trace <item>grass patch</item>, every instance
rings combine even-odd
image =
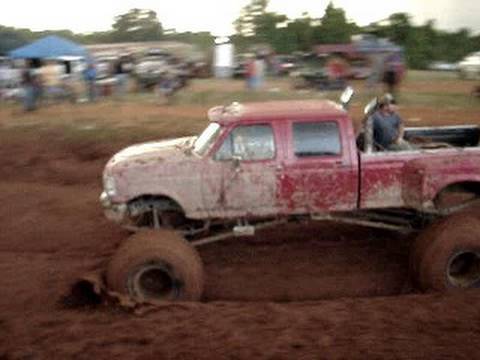
[[[155,93],[130,94],[122,99],[103,99],[94,104],[62,104],[43,107],[33,113],[22,113],[20,105],[2,104],[0,111],[0,124],[3,136],[17,136],[21,134],[50,132],[55,130],[56,135],[70,141],[92,139],[99,142],[135,142],[197,134],[207,125],[207,110],[212,106],[229,104],[234,101],[245,102],[297,99],[326,99],[337,100],[341,92],[300,91],[293,90],[291,78],[268,78],[260,91],[248,91],[245,87],[245,82],[240,80],[199,79],[192,81],[189,87],[179,92],[171,105],[162,105]],[[399,98],[403,111],[415,112],[419,109],[466,111],[460,118],[470,118],[480,110],[480,100],[469,96],[472,82],[458,80],[455,73],[409,71],[405,80],[400,88]],[[361,118],[361,109],[376,95],[381,94],[381,87],[366,89],[363,81],[351,82],[356,91],[352,104],[352,113],[354,118]],[[431,123],[437,119],[422,117]]]

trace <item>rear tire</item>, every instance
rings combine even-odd
[[[423,230],[413,243],[410,253],[410,263],[409,265],[410,277],[412,281],[416,286],[421,287],[419,279],[419,269],[424,258],[427,250],[435,240],[435,235],[432,233],[434,232],[431,226]]]
[[[107,269],[107,284],[110,290],[127,295],[135,301],[139,302],[172,301],[196,301],[200,299],[203,291],[204,275],[202,262],[196,250],[185,240],[175,232],[161,229],[163,230],[147,230],[136,233],[121,246],[113,257]]]
[[[464,213],[460,213],[444,219],[428,228],[417,238],[411,260],[413,272],[419,286],[424,290],[433,290],[442,291],[480,287],[480,221],[474,217]]]

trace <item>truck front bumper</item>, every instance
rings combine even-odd
[[[123,223],[127,216],[127,204],[114,204],[106,192],[102,192],[99,199],[104,211],[106,218],[114,222],[119,223]]]

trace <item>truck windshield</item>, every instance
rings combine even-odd
[[[220,133],[221,126],[217,123],[210,123],[208,126],[196,140],[193,146],[193,150],[198,156],[203,156],[212,145],[215,141]]]

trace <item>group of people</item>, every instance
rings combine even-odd
[[[67,61],[45,60],[41,62],[31,60],[20,72],[21,78],[19,94],[17,97],[23,101],[23,106],[25,111],[31,111],[36,109],[41,102],[49,101],[68,100],[72,102],[76,102],[78,93],[76,84],[78,79],[78,65]]]
[[[21,95],[24,111],[32,111],[38,108],[40,102],[55,100],[68,100],[74,103],[77,99],[77,95],[75,89],[75,78],[71,71],[70,64],[66,64],[51,60],[47,60],[40,66],[29,66],[24,68],[21,73],[21,87],[22,91]]]
[[[129,80],[129,74],[124,63],[120,59],[113,64],[112,71],[107,71],[104,75],[100,70],[101,78],[99,81],[99,72],[96,65],[93,61],[88,62],[82,74],[86,90],[86,97],[88,101],[92,102],[96,100],[100,92],[101,82],[106,81],[109,83],[108,88],[113,87],[116,95],[123,96],[127,92]]]
[[[64,70],[60,69],[63,65],[53,61],[47,61],[38,66],[28,66],[22,72],[22,79],[21,84],[22,92],[21,97],[25,111],[33,111],[38,107],[40,102],[49,99],[69,99],[73,102],[80,101],[95,102],[99,96],[113,94],[120,98],[127,93],[131,79],[127,70],[120,62],[114,64],[111,72],[106,76],[95,62],[91,61],[86,63],[82,71],[67,75]],[[187,77],[179,75],[172,71],[165,70],[158,79],[154,87],[161,96],[162,100],[170,101],[175,92],[187,85]],[[261,75],[260,65],[256,65],[254,86],[259,86]]]
[[[95,63],[91,61],[86,64],[82,71],[74,74],[69,68],[70,64],[63,64],[57,61],[52,60],[48,60],[40,64],[43,66],[30,66],[25,68],[22,72],[22,81],[21,83],[23,91],[22,97],[24,110],[29,111],[35,110],[41,100],[50,100],[48,99],[63,100],[67,99],[72,102],[76,102],[78,97],[86,100],[92,102],[96,100],[99,94],[98,72]],[[115,66],[114,83],[116,93],[122,95],[126,92],[128,78],[120,63]],[[84,82],[85,96],[82,96],[76,91]]]

